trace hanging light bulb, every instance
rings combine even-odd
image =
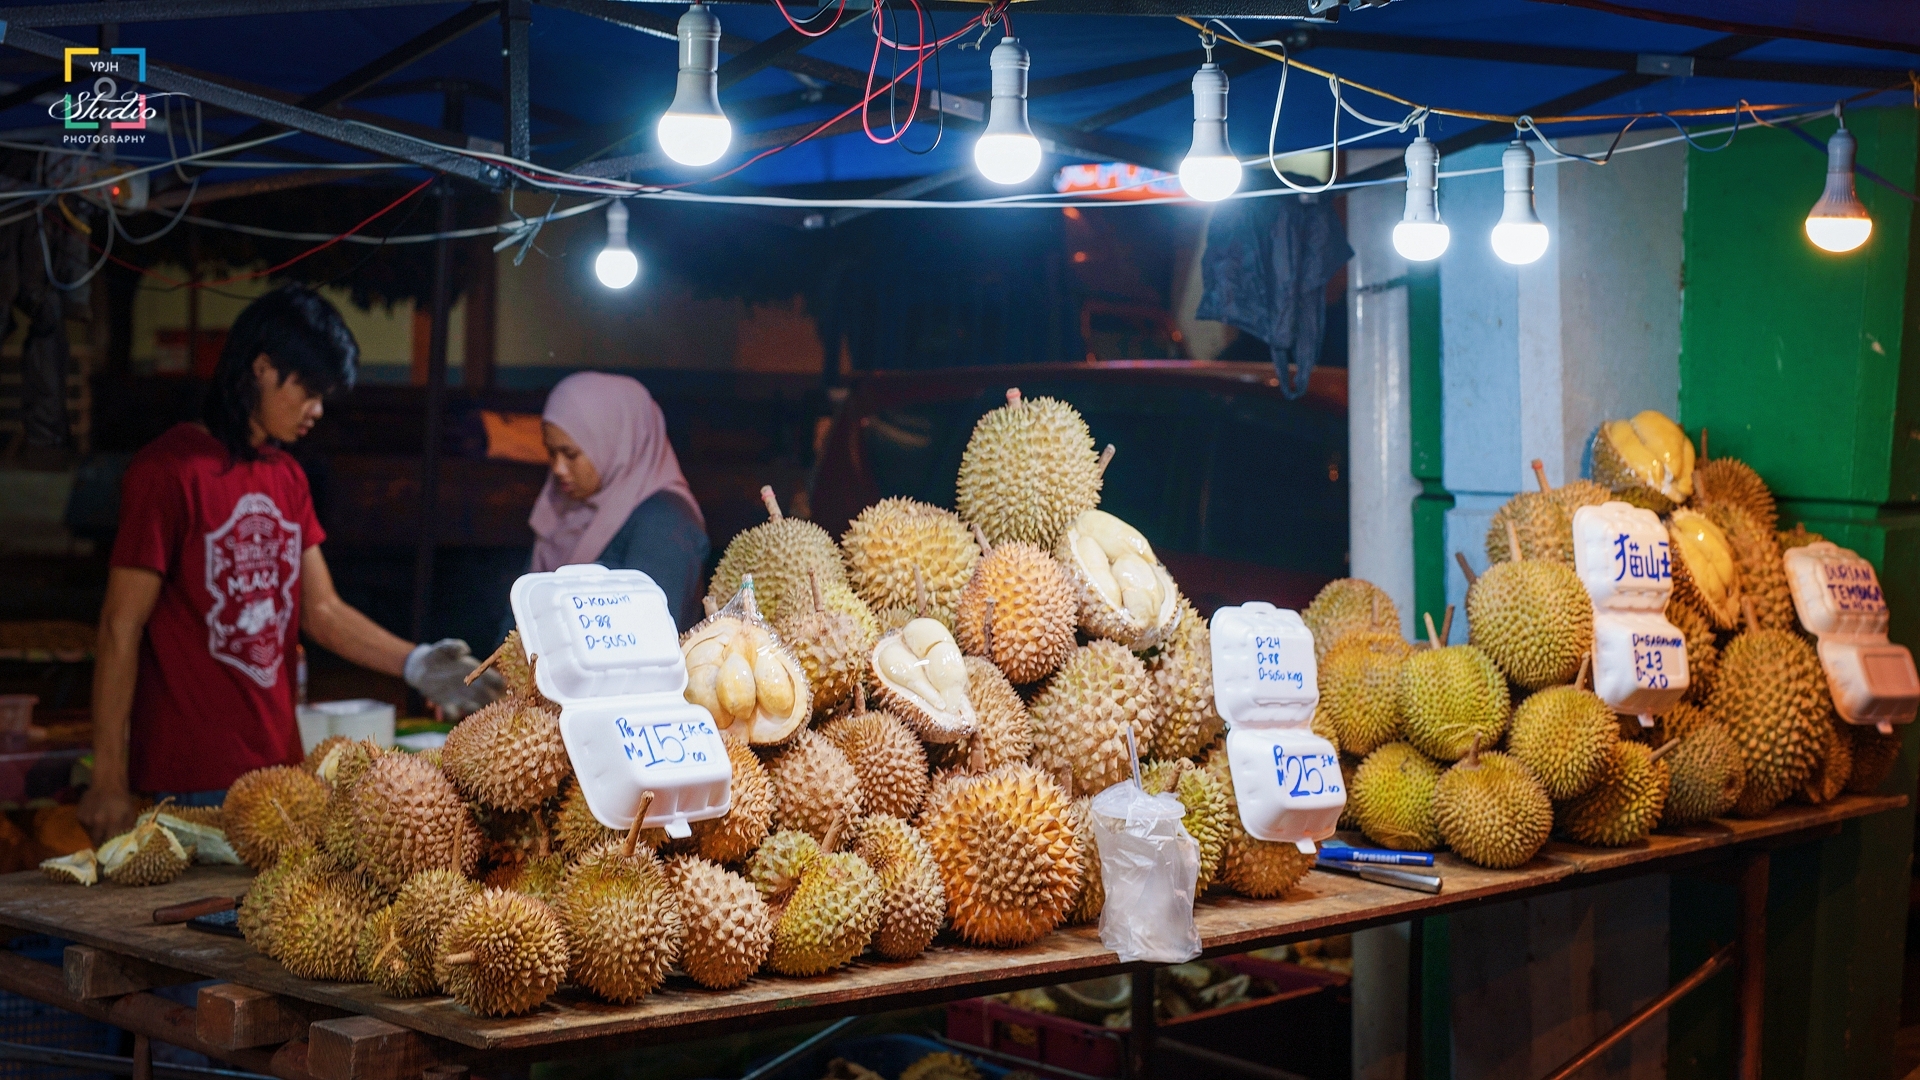
[[[1199,201],[1213,202],[1225,199],[1236,191],[1241,181],[1241,165],[1230,149],[1226,124],[1229,88],[1228,75],[1212,61],[1210,48],[1208,58],[1192,79],[1194,118],[1192,144],[1180,167],[1179,174],[1182,187],[1188,196]]]
[[[719,103],[717,87],[718,48],[721,32],[719,21],[702,3],[694,3],[678,21],[677,30],[679,63],[675,99],[656,125],[659,146],[671,159],[683,165],[700,166],[711,164],[723,155],[731,142],[731,126]]]
[[[1035,174],[1041,160],[1041,147],[1030,128],[1027,115],[1027,87],[1030,58],[1028,51],[1012,36],[1004,36],[990,55],[992,90],[986,129],[973,148],[976,167],[990,181],[1005,185],[1021,183]]]
[[[1805,219],[1805,232],[1815,245],[1829,252],[1842,253],[1854,250],[1864,244],[1871,235],[1873,223],[1866,209],[1857,196],[1854,183],[1854,161],[1857,148],[1857,140],[1845,127],[1841,116],[1840,126],[1829,140],[1827,173],[1824,192]]]
[[[596,276],[605,287],[612,289],[622,289],[632,284],[639,274],[639,262],[627,242],[628,210],[623,203],[616,200],[609,204],[607,211],[608,236],[606,245],[596,257],[594,268]]]
[[[1405,152],[1407,187],[1403,220],[1394,227],[1391,240],[1397,252],[1405,259],[1416,262],[1432,261],[1444,253],[1450,243],[1450,230],[1440,219],[1437,207],[1438,154],[1434,144],[1421,133]]]
[[[1491,233],[1491,244],[1498,257],[1511,264],[1524,265],[1537,261],[1549,247],[1548,229],[1538,218],[1534,208],[1533,189],[1534,155],[1519,139],[1511,142],[1502,155],[1504,206],[1502,217]]]

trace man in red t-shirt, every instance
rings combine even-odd
[[[492,674],[469,688],[462,680],[476,665],[463,641],[415,645],[388,632],[338,597],[320,547],[324,538],[304,471],[281,447],[305,436],[321,415],[324,396],[353,385],[358,347],[334,307],[311,290],[287,285],[254,301],[235,319],[209,388],[202,424],[178,424],[135,456],[123,480],[120,521],[101,618],[93,693],[95,756],[92,782],[79,807],[80,819],[99,841],[134,822],[134,791],[171,794],[187,804],[216,805],[234,779],[253,768],[301,762],[302,749],[295,718],[295,656],[300,634],[355,663],[405,680],[455,718],[487,702],[499,689]]]

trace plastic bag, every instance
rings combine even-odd
[[[1100,940],[1124,962],[1182,963],[1198,956],[1202,949],[1193,914],[1199,867],[1198,845],[1181,823],[1186,810],[1173,794],[1146,795],[1137,776],[1103,790],[1090,801],[1091,822],[1101,863],[1105,900],[1100,919]]]

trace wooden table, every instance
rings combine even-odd
[[[295,1080],[409,1080],[434,1063],[489,1064],[562,1058],[628,1046],[931,1004],[1136,970],[1102,947],[1093,926],[1065,928],[1024,949],[969,948],[945,937],[916,961],[897,963],[867,959],[824,977],[798,978],[764,975],[733,991],[703,991],[679,975],[639,1003],[615,1007],[568,988],[529,1016],[479,1019],[447,998],[391,1000],[369,985],[299,980],[240,940],[150,923],[152,909],[197,898],[242,893],[251,875],[242,868],[198,867],[169,885],[141,888],[59,886],[32,872],[0,877],[0,925],[73,939],[64,970],[0,952],[0,988],[108,1020],[140,1035],[189,1046],[243,1067]],[[1904,807],[1905,797],[1849,796],[1820,807],[1789,806],[1759,820],[1723,820],[1658,835],[1627,848],[1599,849],[1553,843],[1527,865],[1510,871],[1482,870],[1443,853],[1437,860],[1445,891],[1433,896],[1316,870],[1285,898],[1268,901],[1208,896],[1195,909],[1206,955],[1232,954],[1637,874],[1662,873],[1735,857],[1760,866],[1758,918],[1764,919],[1765,851],[1834,833],[1847,820]],[[142,991],[203,978],[231,984],[202,991],[197,1012]]]

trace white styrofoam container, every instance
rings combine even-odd
[[[1643,724],[1651,724],[1651,717],[1672,708],[1689,688],[1689,674],[1684,635],[1665,619],[1664,612],[1672,590],[1670,539],[1666,528],[1653,512],[1615,500],[1603,504],[1577,508],[1572,519],[1575,571],[1591,599],[1594,621],[1593,690],[1608,706],[1621,713],[1639,716]]]
[[[1312,635],[1297,613],[1261,601],[1217,609],[1209,623],[1216,708],[1228,726],[1226,749],[1242,823],[1249,834],[1261,840],[1296,843],[1306,853],[1335,830],[1346,797],[1335,748],[1309,729],[1318,699],[1317,672]]]
[[[1594,692],[1615,711],[1629,715],[1650,716],[1666,712],[1682,697],[1690,682],[1684,635],[1657,613],[1641,612],[1637,613],[1596,613],[1593,682]]]
[[[353,739],[370,739],[383,748],[392,748],[395,742],[396,710],[392,704],[369,699],[351,699],[298,705],[296,714],[304,751],[311,751],[315,745],[329,737],[338,735]]]
[[[1907,647],[1887,641],[1889,614],[1873,565],[1851,550],[1823,541],[1785,551],[1782,559],[1800,624],[1819,638],[1818,652],[1838,714],[1849,723],[1874,726],[1889,734],[1893,724],[1911,722],[1920,710],[1920,674]]]
[[[526,653],[539,658],[535,675],[540,692],[561,706],[561,734],[585,798],[596,819],[609,828],[627,830],[645,791],[653,793],[642,826],[663,828],[674,838],[690,835],[690,823],[724,816],[730,808],[731,765],[709,711],[684,699],[688,675],[665,595],[647,574],[586,564],[521,576],[511,590],[512,606]]]

